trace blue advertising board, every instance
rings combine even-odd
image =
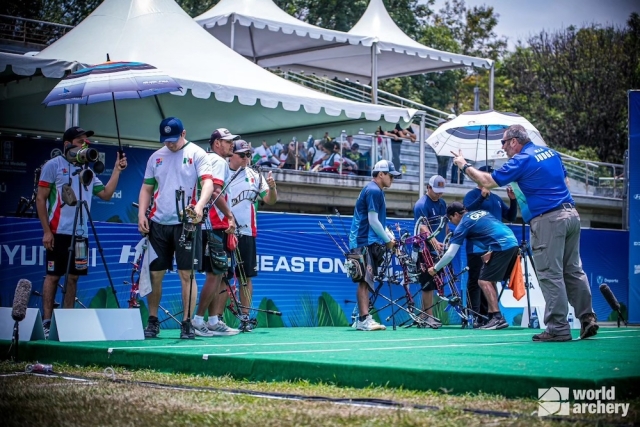
[[[254,279],[254,306],[264,299],[270,299],[278,310],[282,311],[285,325],[313,326],[313,319],[309,319],[308,312],[318,309],[319,300],[326,292],[349,320],[355,306],[355,285],[346,277],[343,256],[332,240],[317,225],[321,221],[328,227],[325,216],[278,213],[258,213],[259,230],[257,244],[259,276]],[[45,268],[41,226],[36,219],[0,218],[0,268],[3,273],[0,279],[0,305],[10,306],[17,281],[24,278],[32,281],[34,290],[41,292]],[[623,272],[627,270],[627,258],[619,256],[618,249],[626,243],[629,235],[623,231],[583,229],[582,233],[581,250],[584,266],[592,287],[594,309],[601,320],[608,319],[612,312],[598,290],[599,283],[607,283],[623,305],[628,305],[627,293],[628,283]],[[109,271],[116,289],[120,305],[126,307],[131,287],[123,282],[129,280],[135,247],[140,238],[135,224],[96,222],[97,233]],[[79,281],[78,297],[85,305],[89,304],[99,290],[109,285],[99,251],[93,236],[90,232],[90,274]],[[176,272],[165,275],[161,305],[175,313],[181,311],[180,282]],[[340,220],[333,218],[335,229],[332,233],[340,240],[345,235]],[[382,293],[398,298],[402,292],[401,286],[394,286],[392,290],[385,286]],[[30,307],[41,307],[40,297],[32,296]],[[411,229],[412,221],[400,219],[401,228]],[[447,312],[449,323],[460,323],[456,315]],[[352,219],[346,216],[340,219],[347,230]],[[411,284],[411,291],[418,294],[416,303],[419,307],[419,287]],[[205,276],[196,272],[196,280],[201,287]],[[391,314],[387,308],[379,315],[383,321]],[[520,237],[521,229],[517,227],[513,231]]]

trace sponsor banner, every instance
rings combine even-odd
[[[640,162],[640,91],[629,91],[629,120],[628,125],[629,133],[628,166],[628,190],[629,246],[629,264],[628,268],[629,290],[629,321],[636,323],[640,322],[640,172],[636,169]]]
[[[322,221],[339,243],[346,242],[346,234],[350,226],[351,217],[333,218],[333,226],[329,225],[325,216],[278,213],[259,213],[257,245],[259,275],[254,280],[254,301],[256,305],[264,298],[270,298],[282,313],[286,325],[299,324],[303,321],[305,304],[311,300],[315,305],[323,292],[328,293],[341,308],[348,321],[353,313],[356,287],[346,275],[343,254],[317,224]],[[35,291],[42,292],[43,277],[46,269],[40,222],[34,219],[0,218],[0,267],[3,273],[0,279],[0,306],[11,306],[16,284],[22,278],[31,280]],[[629,234],[619,231],[597,230],[583,230],[581,243],[584,266],[591,281],[594,309],[601,320],[606,320],[612,312],[598,290],[598,278],[609,285],[622,304],[627,304],[627,281],[621,272],[626,271],[626,260],[619,256],[619,248],[623,247]],[[131,286],[123,283],[129,280],[136,246],[140,238],[136,225],[96,222],[96,232],[121,306],[126,308]],[[80,279],[77,297],[87,306],[99,289],[109,286],[100,251],[92,233],[89,233],[89,275]],[[162,305],[173,313],[181,311],[180,284],[177,272],[169,272],[164,279]],[[403,292],[401,286],[385,286],[381,289],[384,295],[399,298]],[[389,224],[400,223],[402,229],[413,230],[413,223],[409,220],[389,220]],[[456,262],[456,272],[466,263],[463,247]],[[451,323],[460,323],[459,317],[447,309],[447,317]],[[411,285],[412,293],[416,295],[416,306],[420,303],[419,285]],[[41,307],[40,297],[32,296],[29,307]],[[392,324],[385,319],[392,313],[388,308],[379,315],[385,323]],[[201,288],[204,281],[204,275],[196,272],[196,280]],[[511,309],[510,319],[523,310]],[[517,237],[521,235],[521,227],[513,227]],[[396,320],[400,322],[407,317],[401,312]],[[385,303],[379,299],[377,308]]]

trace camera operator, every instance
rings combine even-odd
[[[44,164],[41,172],[36,200],[37,213],[44,231],[43,244],[46,250],[46,274],[43,287],[43,325],[46,338],[48,336],[55,297],[60,277],[65,275],[70,256],[75,259],[75,247],[70,253],[69,248],[71,244],[76,210],[75,203],[70,203],[63,193],[73,191],[72,199],[77,196],[86,202],[90,210],[92,195],[95,195],[106,201],[110,200],[116,188],[121,171],[127,167],[126,158],[118,153],[113,173],[105,186],[88,166],[87,162],[97,160],[97,151],[88,148],[88,138],[95,133],[76,126],[66,130],[63,137],[65,155],[56,157]],[[77,270],[71,261],[63,304],[63,308],[73,308],[76,294],[78,275],[87,275],[88,269]],[[88,236],[87,219],[83,216],[83,223],[76,224],[76,235]],[[82,195],[75,195],[75,191],[81,191]]]

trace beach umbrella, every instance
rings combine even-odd
[[[112,101],[114,111],[119,149],[122,150],[116,105],[116,100],[141,98],[171,92],[180,92],[182,88],[174,79],[149,64],[138,62],[111,62],[107,54],[107,62],[78,70],[69,75],[60,81],[43,101],[46,106],[51,106],[69,104],[90,104],[107,101]]]
[[[483,160],[487,161],[507,158],[501,143],[505,129],[512,125],[518,124],[523,126],[534,144],[547,146],[539,132],[526,118],[516,114],[489,110],[487,111],[471,111],[463,113],[451,120],[439,126],[428,138],[427,142],[434,150],[437,156],[453,156],[451,152],[458,153],[461,149],[466,159],[474,161]]]

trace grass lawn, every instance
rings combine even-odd
[[[125,425],[138,426],[187,426],[202,425],[225,426],[420,426],[425,425],[448,426],[482,426],[631,425],[640,423],[640,399],[631,400],[627,417],[595,415],[574,415],[552,419],[537,416],[538,402],[533,399],[507,399],[502,396],[483,394],[450,395],[445,392],[421,392],[379,387],[361,389],[340,387],[330,384],[312,384],[304,381],[292,382],[257,382],[239,381],[226,377],[198,376],[116,368],[111,376],[107,376],[102,368],[54,365],[55,373],[77,378],[73,379],[12,373],[24,372],[26,363],[0,362],[0,412],[3,426],[55,426],[60,425],[89,426]],[[374,406],[377,400],[383,405]]]

